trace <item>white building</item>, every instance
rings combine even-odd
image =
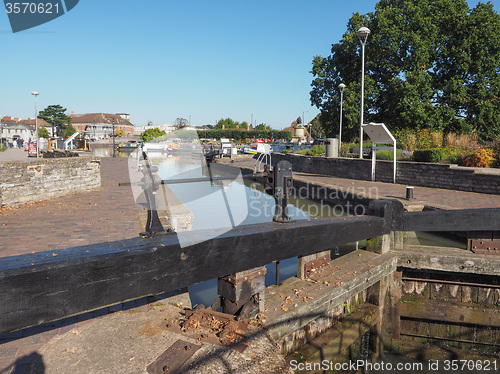
[[[149,124],[145,126],[134,126],[134,135],[140,136],[138,135],[142,134],[145,131],[149,129],[157,128],[162,131],[165,131],[167,134],[175,130],[175,126],[169,124],[157,125]]]
[[[24,123],[6,120],[1,119],[0,124],[0,138],[7,139],[5,140],[14,139],[32,140],[36,139],[36,134],[35,127]]]

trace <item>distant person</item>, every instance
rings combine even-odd
[[[12,148],[13,146],[13,142],[12,138],[9,138],[8,143],[9,148]]]

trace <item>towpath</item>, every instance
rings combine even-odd
[[[426,206],[444,209],[465,209],[496,208],[500,207],[500,195],[485,194],[443,189],[423,187],[414,187],[414,196],[415,200],[409,201],[405,199],[406,195],[406,185],[380,182],[374,182],[362,180],[358,180],[301,172],[294,172],[292,177],[296,180],[317,185],[339,190],[339,195],[350,193],[370,198],[387,199],[398,199],[410,210],[419,210],[422,206]],[[253,169],[255,164],[255,160],[247,156],[235,157],[233,165],[240,168]],[[230,159],[223,159],[222,162],[227,163]]]

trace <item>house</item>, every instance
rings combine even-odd
[[[129,115],[125,113],[114,114],[104,113],[88,113],[86,114],[72,114],[70,115],[72,119],[71,124],[76,131],[84,134],[85,138],[94,140],[112,137],[114,127],[115,134],[122,132],[124,136],[134,136],[134,127],[127,117],[126,119],[121,115],[125,115],[128,117]]]
[[[19,122],[22,123],[32,126],[34,128],[35,128],[37,124],[39,129],[43,127],[45,127],[49,133],[49,134],[52,138],[54,136],[52,132],[53,130],[52,126],[47,122],[44,120],[40,118],[39,117],[37,122],[36,123],[35,119],[27,118],[29,119],[20,119]]]
[[[19,118],[3,117],[0,121],[0,138],[7,139],[12,139],[35,140],[36,136],[35,126],[29,125],[20,121]]]

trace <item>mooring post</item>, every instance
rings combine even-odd
[[[249,318],[264,310],[265,296],[265,280],[266,268],[263,266],[232,274],[218,278],[218,293],[221,297],[223,312],[230,314],[238,314],[244,317]]]
[[[398,231],[404,209],[402,203],[396,200],[373,200],[369,206],[369,214],[372,215],[385,218],[384,227],[386,234],[369,239],[367,239],[366,250],[380,254],[386,253],[392,249],[402,249],[403,243],[403,233]]]

